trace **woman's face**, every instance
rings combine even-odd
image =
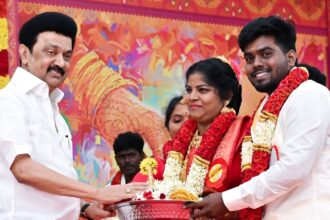
[[[189,115],[188,109],[187,105],[178,103],[175,107],[171,115],[168,126],[169,126],[169,130],[168,128],[171,138],[173,139],[175,135],[179,130],[185,121],[188,119]]]
[[[204,74],[200,72],[194,72],[189,76],[188,81],[186,87],[186,96],[185,98],[187,102],[189,111],[191,118],[195,120],[199,124],[207,125],[211,124],[215,117],[219,114],[221,110],[224,105],[224,101],[221,99],[219,94],[215,88],[206,83],[204,78]]]

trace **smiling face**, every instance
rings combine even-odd
[[[221,99],[216,89],[205,82],[204,75],[200,72],[194,72],[189,76],[186,87],[186,97],[188,108],[191,118],[195,120],[198,124],[209,125],[220,112],[224,104],[224,100]]]
[[[296,59],[296,52],[292,50],[286,53],[283,52],[279,45],[276,44],[274,37],[270,36],[260,36],[245,47],[244,56],[246,62],[245,66],[245,70],[248,77],[250,81],[258,92],[265,92],[270,94],[276,89],[278,85],[281,81],[288,73],[295,63]]]
[[[175,135],[181,127],[186,120],[188,119],[189,115],[188,109],[187,105],[178,103],[175,107],[172,113],[169,121],[168,128],[171,138],[173,139]]]
[[[20,43],[19,49],[19,53],[22,67],[40,79],[44,81],[48,84],[50,92],[51,92],[56,88],[64,81],[67,76],[67,72],[69,68],[69,62],[71,58],[72,52],[72,42],[71,38],[54,32],[43,32],[38,35],[37,40],[31,51],[24,45]]]

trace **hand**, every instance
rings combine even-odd
[[[108,217],[112,217],[116,215],[114,214],[116,213],[105,210],[104,209],[103,204],[96,201],[93,201],[87,208],[85,211],[85,215],[89,218],[95,220],[100,220]]]
[[[150,187],[147,183],[138,182],[134,182],[136,183],[131,183],[124,185],[111,185],[105,188],[98,189],[97,195],[96,196],[97,200],[105,204],[109,204],[120,201],[126,199],[130,199],[135,197],[137,193],[144,191]]]
[[[201,217],[216,218],[223,217],[228,211],[223,202],[221,193],[213,193],[211,194],[210,194],[201,201],[188,204],[187,204],[183,207],[193,209],[197,209],[200,211],[196,212],[191,212],[191,217],[194,219]]]
[[[237,212],[229,212],[224,215],[224,220],[237,220],[241,219],[239,217],[239,211],[235,211]]]

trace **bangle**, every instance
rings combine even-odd
[[[87,217],[89,216],[86,215],[86,209],[92,204],[88,203],[86,203],[81,207],[80,214],[81,216],[85,218],[89,219],[91,219]]]

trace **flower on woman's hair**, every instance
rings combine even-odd
[[[216,56],[215,58],[219,59],[220,60],[225,63],[226,63],[231,67],[235,74],[237,79],[238,79],[239,83],[241,84],[242,73],[240,69],[239,62],[236,60],[229,58],[228,60],[225,56],[221,55],[222,56]]]

